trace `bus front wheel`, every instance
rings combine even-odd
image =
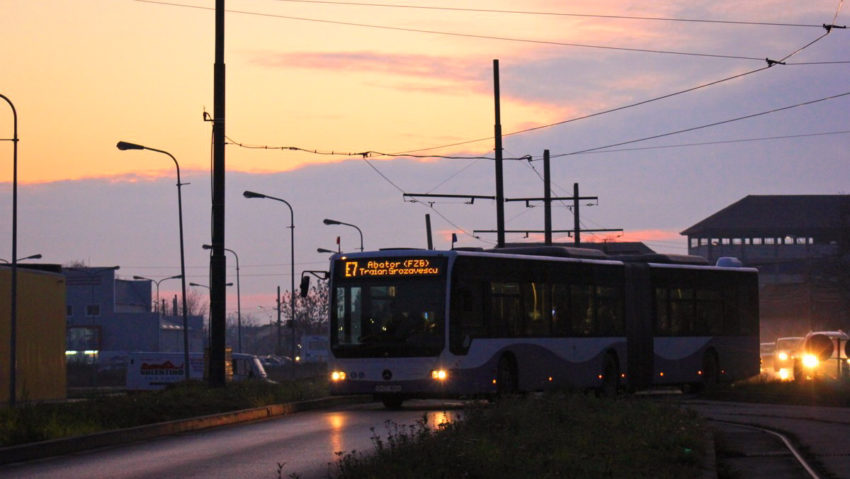
[[[500,358],[497,369],[497,393],[500,397],[506,394],[512,394],[518,391],[518,376],[516,366],[511,358],[507,356],[504,356]]]

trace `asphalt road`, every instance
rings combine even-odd
[[[741,426],[748,425],[767,428],[786,435],[813,464],[820,478],[850,478],[850,408],[814,406],[795,406],[768,404],[694,400],[687,400],[682,403],[695,410],[703,416],[712,420],[721,421],[714,424],[721,438],[727,443],[720,445],[731,449],[730,467],[739,473],[739,477],[758,478],[811,477],[792,464],[788,453],[774,440]]]
[[[431,428],[456,416],[463,407],[460,401],[408,401],[402,410],[388,411],[379,403],[369,403],[321,411],[309,411],[262,421],[164,437],[152,440],[0,467],[0,478],[158,478],[286,478],[295,473],[302,479],[328,478],[328,463],[335,463],[339,452],[362,451],[368,453],[373,451],[372,436],[377,433],[386,438],[389,424],[411,425],[425,418]],[[278,464],[285,464],[279,477]]]

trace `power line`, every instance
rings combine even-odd
[[[674,135],[712,127],[771,114],[799,107],[806,106],[821,102],[832,100],[850,95],[850,91],[843,93],[795,104],[777,108],[753,114],[738,117],[702,125],[674,131],[631,140],[625,141],[603,146],[554,155],[550,158],[569,156],[601,150],[615,147]]]
[[[823,28],[821,24],[804,24],[773,22],[743,21],[665,17],[631,16],[621,15],[586,14],[563,12],[487,9],[414,5],[404,5],[373,3],[333,1],[323,0],[274,0],[280,2],[318,4],[345,6],[358,6],[403,9],[410,9],[464,12],[543,16],[554,16],[619,20],[631,20],[700,23],[747,26],[762,26],[808,28]]]
[[[760,68],[705,83],[674,92],[633,103],[612,108],[551,123],[503,134],[503,137],[512,136],[549,128],[620,111],[640,106],[673,97],[705,88],[760,72],[770,68],[770,66],[765,66]],[[492,140],[493,136],[449,144],[413,150],[406,150],[403,154],[460,146],[473,143]]]
[[[404,157],[424,159],[440,158],[443,159],[483,159],[492,160],[492,157],[482,156],[462,156],[440,155],[424,155],[404,154],[388,153],[371,150],[356,152],[328,150],[311,149],[294,146],[280,146],[258,145],[252,145],[236,141],[229,137],[226,137],[229,144],[247,149],[294,151],[324,156],[339,156],[360,157],[364,159],[380,156],[389,157]]]
[[[386,30],[470,38],[556,46],[560,46],[604,50],[684,56],[735,60],[764,61],[764,58],[738,55],[717,54],[693,52],[622,47],[542,40],[526,39],[520,38],[433,30],[360,23],[292,16],[268,13],[227,9],[227,13],[275,18],[299,21],[319,23]],[[138,2],[203,10],[214,10],[214,8],[155,0],[134,0]]]
[[[606,149],[602,151],[590,151],[579,154],[601,154],[615,152],[638,151],[646,150],[679,148],[739,143],[762,141],[768,141],[809,137],[848,134],[850,130],[839,130],[839,131],[785,135],[765,137],[748,138],[689,143],[643,147],[612,149]]]

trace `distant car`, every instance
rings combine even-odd
[[[259,358],[264,368],[269,369],[277,368],[291,365],[292,363],[291,358],[284,356],[270,355],[266,355]]]
[[[830,379],[834,380],[850,378],[850,363],[848,363],[848,344],[850,337],[846,332],[839,331],[827,331],[811,332],[806,335],[799,353],[794,360],[794,377],[795,381],[810,380]]]
[[[801,347],[805,338],[803,337],[783,337],[776,340],[773,358],[773,369],[780,379],[785,380],[791,379],[791,372],[792,374],[795,359],[798,355]]]
[[[775,342],[766,342],[764,343],[760,343],[760,369],[762,374],[767,374],[771,372],[773,368],[775,346]]]

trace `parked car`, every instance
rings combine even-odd
[[[848,342],[850,335],[840,330],[835,331],[827,331],[811,332],[806,335],[799,353],[794,360],[794,377],[796,381],[809,380],[831,379],[833,380],[850,378],[850,362],[848,362]]]
[[[795,359],[798,355],[801,347],[805,338],[803,337],[783,337],[776,340],[773,358],[773,369],[777,376],[782,380],[788,380],[792,379],[792,373]]]

